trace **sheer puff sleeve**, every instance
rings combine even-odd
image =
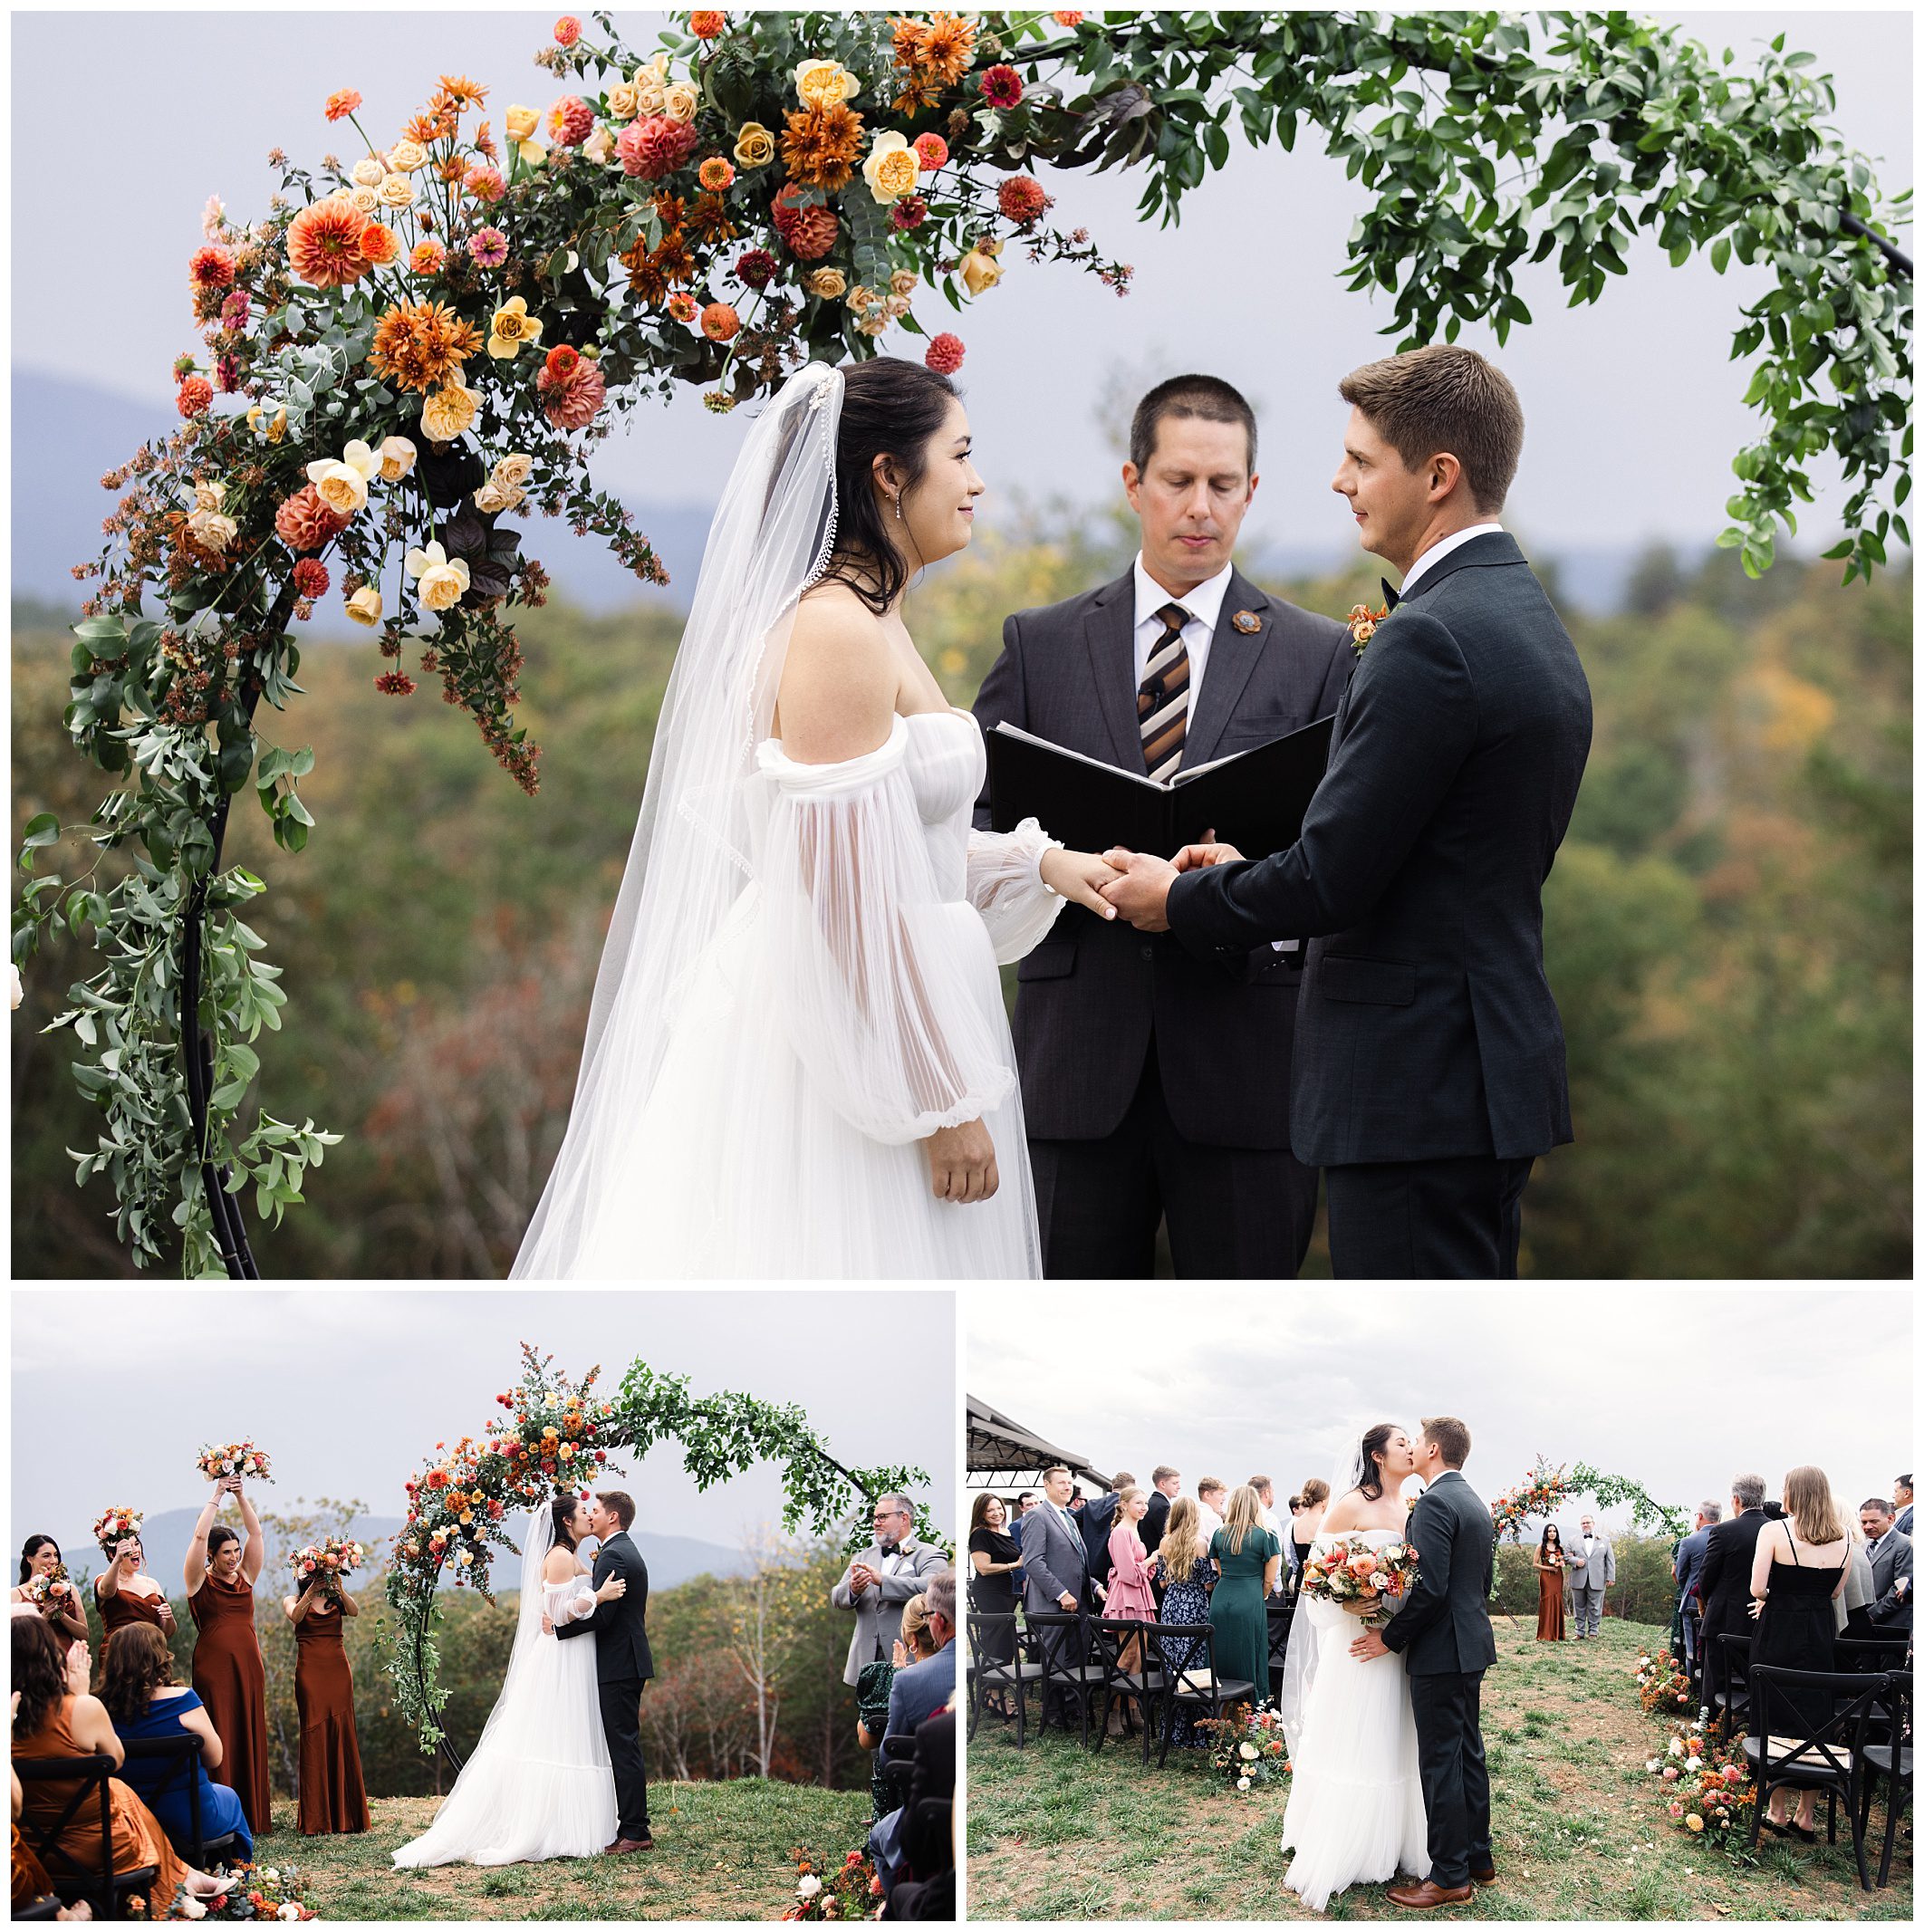
[[[979,1117],[1008,1098],[1015,1081],[976,984],[984,971],[979,923],[960,901],[945,901],[937,889],[908,773],[906,725],[898,718],[887,744],[855,759],[830,764],[797,764],[771,740],[758,747],[759,766],[770,783],[758,869],[774,967],[772,986],[793,1048],[830,1105],[861,1132],[884,1144],[905,1144]]]
[[[549,1612],[551,1619],[557,1626],[582,1620],[592,1615],[596,1606],[595,1593],[587,1576],[582,1576],[552,1587]]]
[[[1064,901],[1041,879],[1040,864],[1045,851],[1062,847],[1062,841],[1048,838],[1035,819],[1030,817],[1007,834],[971,831],[967,849],[967,888],[969,898],[988,929],[998,964],[1008,965],[1025,956],[1048,934]]]

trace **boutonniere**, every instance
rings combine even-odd
[[[1365,602],[1358,602],[1348,614],[1347,621],[1352,646],[1360,655],[1372,636],[1377,626],[1384,620],[1389,613],[1387,605],[1373,610]]]

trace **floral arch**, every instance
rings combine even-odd
[[[1546,1517],[1577,1496],[1592,1496],[1602,1509],[1629,1504],[1634,1529],[1681,1536],[1688,1527],[1683,1512],[1653,1499],[1643,1486],[1628,1477],[1608,1475],[1585,1463],[1552,1466],[1539,1455],[1521,1483],[1499,1496],[1491,1510],[1497,1538],[1519,1542],[1525,1523],[1532,1517]]]

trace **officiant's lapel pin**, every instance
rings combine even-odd
[[[1233,628],[1239,632],[1246,635],[1255,633],[1260,630],[1262,621],[1259,616],[1251,610],[1244,610],[1236,613],[1232,620]]]

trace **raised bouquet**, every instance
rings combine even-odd
[[[1254,1708],[1246,1703],[1234,1706],[1219,1717],[1197,1719],[1196,1729],[1213,1733],[1212,1769],[1241,1793],[1282,1778],[1290,1769],[1280,1713],[1272,1707]]]
[[[43,1611],[76,1610],[77,1603],[74,1587],[63,1564],[52,1572],[32,1575],[24,1586],[24,1600]]]
[[[94,1539],[103,1552],[111,1555],[116,1544],[123,1539],[140,1536],[144,1517],[140,1511],[130,1505],[113,1505],[107,1510],[96,1520],[92,1529]]]
[[[216,1482],[234,1477],[257,1481],[272,1481],[269,1457],[248,1439],[237,1443],[215,1447],[203,1446],[197,1458],[197,1466],[209,1480]]]
[[[298,1585],[304,1587],[319,1577],[331,1587],[362,1566],[367,1555],[366,1545],[350,1538],[330,1535],[296,1551],[292,1560]]]
[[[1342,1538],[1328,1549],[1313,1550],[1304,1563],[1302,1591],[1313,1598],[1330,1602],[1370,1625],[1386,1625],[1418,1575],[1418,1553],[1408,1542],[1393,1541],[1377,1549],[1358,1534]]]

